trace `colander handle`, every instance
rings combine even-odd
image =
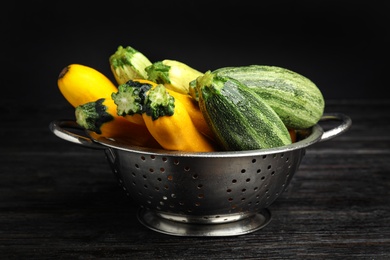
[[[71,120],[54,120],[49,124],[49,128],[53,134],[62,139],[76,144],[81,145],[84,147],[95,149],[106,149],[101,145],[95,142],[90,138],[77,133],[66,130],[67,129],[71,129],[75,130],[84,131],[75,121]]]
[[[333,138],[340,135],[346,131],[351,127],[352,123],[352,121],[350,117],[344,114],[340,113],[324,113],[324,114],[320,120],[320,122],[323,121],[330,121],[332,120],[341,121],[339,125],[331,129],[324,131],[323,135],[319,141],[320,142],[332,139]]]

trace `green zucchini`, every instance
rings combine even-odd
[[[199,96],[198,101],[201,111],[210,127],[215,134],[217,140],[225,150],[233,151],[250,150],[277,147],[291,144],[291,139],[288,130],[280,118],[270,106],[266,103],[252,90],[237,80],[226,76],[221,76],[208,71],[203,76],[196,78],[196,88]]]
[[[324,111],[325,102],[322,94],[318,87],[310,80],[302,75],[287,69],[275,66],[259,65],[248,65],[250,66],[228,67],[219,68],[212,72],[220,76],[229,76],[239,81],[255,91],[264,101],[270,105],[279,116],[287,127],[291,129],[305,129],[313,126],[319,121]]]

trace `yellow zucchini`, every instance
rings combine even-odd
[[[174,60],[165,59],[165,60],[155,62],[151,65],[146,67],[145,70],[147,73],[147,79],[154,81],[160,84],[164,84],[167,88],[183,94],[189,94],[189,83],[194,80],[198,77],[203,75],[203,73],[195,69],[180,61]]]
[[[110,56],[109,61],[111,70],[116,80],[119,85],[125,83],[129,80],[140,78],[144,79],[147,78],[147,74],[145,68],[153,64],[144,54],[130,46],[122,47],[124,46],[118,46],[117,50]]]
[[[185,107],[193,123],[199,132],[214,141],[216,140],[215,135],[207,123],[201,111],[197,102],[189,95],[182,94],[167,88],[167,90],[171,96],[172,95],[175,99],[176,100],[180,100],[180,101]]]
[[[101,98],[111,98],[111,93],[117,91],[117,88],[111,80],[102,73],[95,69],[91,67],[85,65],[79,64],[70,64],[63,69],[60,73],[57,82],[60,91],[67,101],[74,107],[90,102],[95,101]]]
[[[157,83],[144,79],[135,79],[133,80],[129,80],[127,83],[119,85],[117,92],[112,94],[112,98],[117,106],[117,114],[125,117],[131,120],[135,119],[139,120],[138,116],[144,113],[145,104],[144,103],[145,97],[147,90],[151,89],[157,86]],[[181,100],[191,119],[196,128],[203,134],[212,140],[215,140],[214,135],[204,118],[196,101],[189,95],[182,94],[167,88],[165,89],[176,99]]]
[[[147,96],[145,112],[142,115],[146,125],[150,133],[163,148],[169,150],[185,151],[190,152],[212,152],[217,150],[217,148],[211,140],[199,132],[187,111],[186,106],[182,103],[180,99],[176,99],[172,96],[169,93],[163,85],[161,84],[148,91]]]
[[[85,129],[92,131],[101,136],[108,138],[114,139],[121,142],[144,147],[162,148],[149,132],[145,125],[140,125],[128,120],[124,117],[117,115],[116,110],[116,105],[111,98],[106,99],[102,98],[95,101],[85,103],[85,104],[77,106],[75,109],[76,122]]]

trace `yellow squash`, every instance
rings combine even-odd
[[[149,132],[145,125],[140,125],[132,122],[121,116],[118,116],[116,112],[116,105],[111,98],[106,99],[102,98],[95,101],[86,103],[75,108],[76,122],[82,127],[95,133],[100,136],[114,139],[119,142],[138,146],[154,148],[162,148]]]
[[[117,92],[117,86],[105,75],[94,68],[85,65],[77,64],[70,64],[61,71],[58,78],[58,86],[62,94],[69,103],[74,107],[90,102],[93,102],[101,98],[110,99],[113,92]],[[141,115],[127,115],[126,119],[138,125],[145,125],[145,124]],[[142,82],[142,79],[136,81]],[[151,83],[148,80],[147,83]]]
[[[189,115],[193,123],[198,130],[200,132],[215,142],[215,136],[211,129],[208,125],[197,103],[194,98],[193,98],[188,94],[182,94],[176,91],[169,89],[167,86],[166,89],[170,95],[171,95],[176,99],[180,100],[183,104]],[[146,79],[132,79],[132,81],[136,81],[142,83],[148,84],[152,86],[152,89],[158,85],[156,82]],[[125,116],[127,119],[136,123],[140,123],[141,119],[139,119],[140,114],[135,114],[133,115],[127,115]],[[143,121],[145,119],[142,119],[142,123]]]
[[[155,102],[158,102],[163,106],[167,107],[170,112],[169,114],[161,115],[156,118],[152,115],[147,113],[142,114],[146,125],[150,133],[163,148],[167,150],[173,150],[191,152],[212,152],[218,149],[213,141],[198,131],[191,118],[185,106],[181,100],[170,95],[166,88],[161,84],[148,91],[147,95],[147,99],[157,97]],[[168,105],[162,105],[163,102]],[[171,102],[175,102],[173,106]],[[169,109],[173,107],[173,111]],[[157,105],[158,108],[161,105]]]
[[[216,141],[215,136],[211,129],[207,123],[198,105],[198,104],[190,95],[178,93],[178,92],[171,90],[167,88],[167,90],[176,100],[180,100],[183,104],[189,115],[190,116],[193,123],[200,133],[204,134],[205,136],[209,138],[213,141]]]
[[[111,98],[111,93],[117,91],[117,88],[107,76],[95,69],[91,67],[79,64],[70,64],[63,69],[60,73],[57,82],[60,91],[67,101],[74,107],[90,102],[95,101],[101,98]]]

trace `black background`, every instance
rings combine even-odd
[[[179,60],[201,71],[212,70],[220,67],[256,64],[276,65],[290,69],[308,77],[320,88],[326,100],[337,99],[388,99],[384,92],[388,87],[388,60],[389,33],[388,2],[384,1],[228,1],[221,2],[205,1],[162,1],[158,2],[122,1],[51,1],[9,2],[8,7],[2,10],[2,99],[9,102],[22,102],[43,106],[47,104],[66,104],[57,87],[57,78],[62,68],[72,63],[84,64],[95,68],[114,80],[109,67],[108,59],[119,45],[130,46],[142,52],[152,61],[167,59]]]

